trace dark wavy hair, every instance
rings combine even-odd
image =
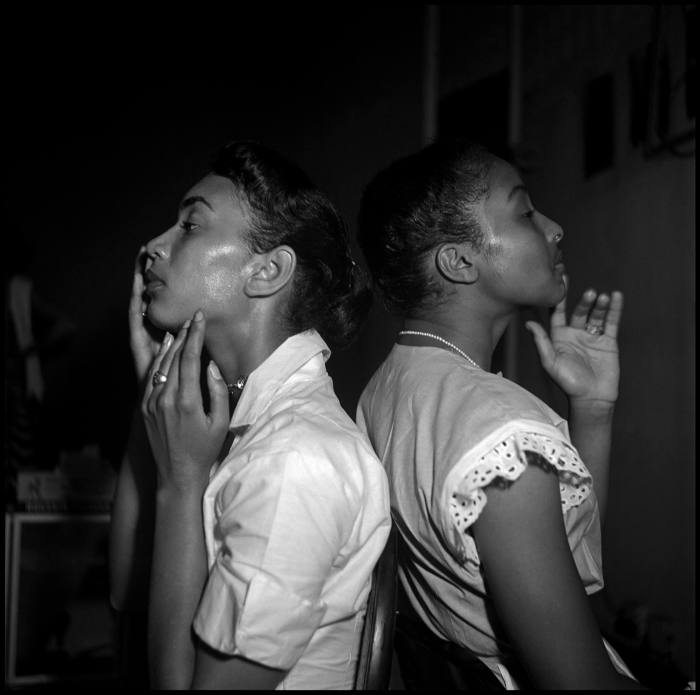
[[[359,217],[359,242],[376,285],[380,290],[388,311],[403,316],[416,316],[438,305],[443,297],[443,291],[427,268],[426,258],[439,244],[450,241],[469,241],[479,249],[483,248],[483,234],[474,212],[474,205],[488,193],[487,177],[496,156],[479,144],[466,142],[438,142],[395,162],[379,173],[366,187],[362,199]]]
[[[253,141],[234,141],[225,146],[217,155],[212,167],[213,172],[232,181],[244,205],[248,207],[251,219],[248,235],[249,248],[254,252],[263,253],[282,245],[289,245],[295,252],[297,261],[290,298],[284,317],[288,330],[294,333],[313,328],[319,332],[326,342],[335,347],[344,347],[353,341],[366,317],[372,300],[368,279],[352,258],[346,227],[342,218],[326,196],[315,186],[301,169],[267,147]]]

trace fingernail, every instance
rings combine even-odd
[[[214,378],[218,380],[223,380],[222,375],[217,365],[212,361],[210,361],[208,366],[209,370]]]
[[[191,323],[191,319],[190,321],[189,319],[185,321],[181,329],[181,330],[185,330],[188,329]]]
[[[194,317],[194,321],[201,321],[204,317],[203,313],[201,309],[199,309],[195,312]]]

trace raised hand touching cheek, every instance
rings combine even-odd
[[[191,320],[185,323],[174,340],[165,340],[159,353],[153,361],[144,393],[142,408],[148,434],[156,461],[159,487],[172,485],[181,490],[202,488],[207,484],[210,467],[217,459],[226,436],[229,421],[228,390],[219,370],[213,361],[209,363],[207,377],[211,407],[209,413],[205,413],[200,388],[201,357],[207,320],[199,309]]]
[[[543,367],[552,378],[573,401],[583,401],[613,404],[617,400],[619,380],[619,355],[617,336],[624,298],[620,292],[614,292],[609,296],[589,288],[582,296],[574,310],[568,325],[566,318],[566,296],[557,304],[552,314],[550,337],[539,323],[531,321],[526,323],[526,328],[533,334]]]
[[[130,343],[138,384],[143,387],[144,380],[161,344],[152,334],[146,324],[146,312],[147,304],[143,297],[145,289],[143,274],[143,262],[146,249],[142,245],[135,260],[131,294],[128,311],[130,335]]]

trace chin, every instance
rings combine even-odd
[[[148,306],[146,313],[146,317],[151,324],[157,328],[175,335],[183,325],[186,319],[176,316],[170,315],[166,312],[160,311],[152,304]]]
[[[542,293],[538,298],[533,300],[529,305],[535,307],[535,306],[551,308],[556,306],[567,294],[567,289],[563,282],[556,287]]]
[[[551,295],[547,302],[543,303],[543,305],[549,308],[553,308],[565,297],[567,293],[565,288]]]

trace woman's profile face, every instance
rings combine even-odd
[[[229,179],[210,173],[192,187],[184,196],[178,210],[176,223],[159,236],[151,240],[146,246],[148,257],[144,278],[148,300],[147,316],[155,326],[174,332],[200,308],[204,311],[208,327],[228,322],[241,320],[245,305],[242,271],[252,256],[244,240],[248,227],[246,214],[238,201],[235,188]]]
[[[496,299],[515,305],[548,306],[556,304],[566,293],[563,258],[557,244],[563,233],[559,225],[535,209],[518,171],[503,160],[497,159],[491,169],[489,176],[489,191],[482,205],[482,223],[486,253],[482,255],[480,274],[483,289]]]

